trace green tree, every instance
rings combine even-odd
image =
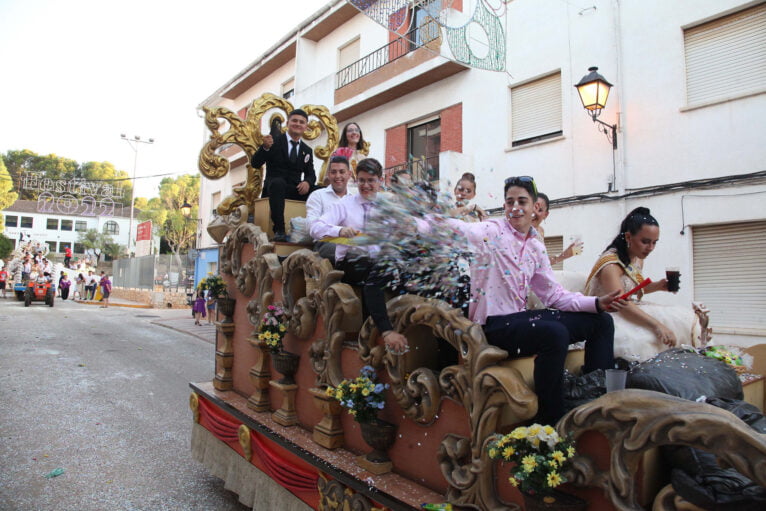
[[[177,256],[183,251],[191,247],[196,237],[200,183],[200,175],[183,175],[176,178],[164,178],[161,182],[159,188],[159,197],[148,200],[141,198],[136,198],[136,205],[141,211],[137,217],[142,221],[151,220],[158,233],[166,242],[173,253]],[[189,219],[181,213],[181,206],[185,203],[192,204],[192,210]]]
[[[26,172],[36,172],[43,173],[48,179],[65,179],[80,178],[91,181],[100,181],[118,188],[122,188],[122,202],[129,205],[133,186],[127,172],[115,169],[114,165],[108,162],[87,162],[81,164],[74,160],[52,154],[40,155],[28,149],[22,150],[8,150],[2,158],[13,180],[15,189],[20,191],[20,198],[27,200],[36,200],[40,192],[39,190],[21,190],[22,175]]]
[[[10,175],[2,159],[0,159],[0,212],[11,205],[18,199],[18,194],[13,189],[13,183]],[[4,216],[0,213],[0,233],[4,232]]]
[[[121,245],[115,242],[112,237],[108,235],[104,235],[102,250],[102,254],[112,260],[117,259],[126,255],[127,253],[127,248],[123,245]]]
[[[13,249],[13,245],[12,241],[3,234],[0,234],[0,259],[5,259],[9,257]]]
[[[96,259],[97,265],[100,260],[101,256],[107,253],[116,254],[111,257],[118,257],[124,253],[124,247],[116,243],[110,235],[100,232],[96,229],[89,229],[79,234],[77,242],[81,244],[86,249],[93,249],[96,255]]]

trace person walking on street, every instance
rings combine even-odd
[[[61,295],[61,300],[67,300],[69,295],[70,288],[72,283],[68,278],[68,276],[65,272],[59,280],[59,287]]]
[[[2,292],[2,298],[6,298],[6,288],[8,280],[8,273],[6,270],[7,265],[4,265],[0,270],[0,289]]]
[[[215,319],[216,301],[216,297],[209,291],[211,290],[206,290],[206,303],[208,324],[213,324]]]
[[[112,288],[112,284],[110,280],[103,270],[101,273],[101,278],[99,284],[101,288],[102,298],[104,305],[102,305],[102,308],[107,308],[109,305],[109,298]]]
[[[193,311],[195,319],[195,325],[201,325],[201,319],[206,318],[206,303],[202,292],[198,290],[196,297],[193,307]]]

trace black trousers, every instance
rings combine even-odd
[[[564,412],[562,389],[563,372],[569,344],[586,341],[583,373],[614,367],[613,349],[614,327],[611,315],[606,313],[565,312],[547,309],[520,312],[508,315],[488,317],[484,329],[488,342],[509,352],[510,359],[536,355],[534,371],[535,391],[538,397],[538,414],[536,420],[542,424],[555,424]]]
[[[367,256],[353,259],[345,259],[336,262],[336,268],[344,272],[343,283],[362,286],[364,316],[371,316],[378,330],[382,333],[393,328],[387,313],[384,289],[386,282],[383,271]]]
[[[261,196],[269,198],[269,203],[271,214],[271,219],[274,225],[273,229],[275,233],[285,233],[285,225],[284,212],[286,199],[295,200],[306,201],[309,195],[317,186],[310,183],[310,188],[307,194],[303,195],[299,194],[296,188],[299,183],[289,182],[282,177],[275,177],[268,180],[266,188]]]

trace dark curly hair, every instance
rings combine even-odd
[[[659,226],[658,221],[650,214],[650,210],[645,207],[637,207],[627,215],[620,225],[620,232],[605,249],[608,250],[612,248],[616,249],[617,254],[621,262],[626,266],[630,264],[630,259],[628,252],[627,243],[625,237],[625,233],[629,233],[634,236],[645,225]]]

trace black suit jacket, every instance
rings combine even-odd
[[[297,185],[302,181],[306,181],[312,186],[316,183],[316,177],[313,162],[313,150],[301,140],[298,149],[298,158],[295,164],[290,162],[288,153],[289,147],[287,134],[283,133],[274,139],[272,147],[267,151],[261,146],[251,159],[251,164],[255,169],[266,163],[267,167],[265,182],[265,186],[267,190],[269,181],[277,177],[282,177],[288,184]],[[303,179],[300,178],[303,173]]]

